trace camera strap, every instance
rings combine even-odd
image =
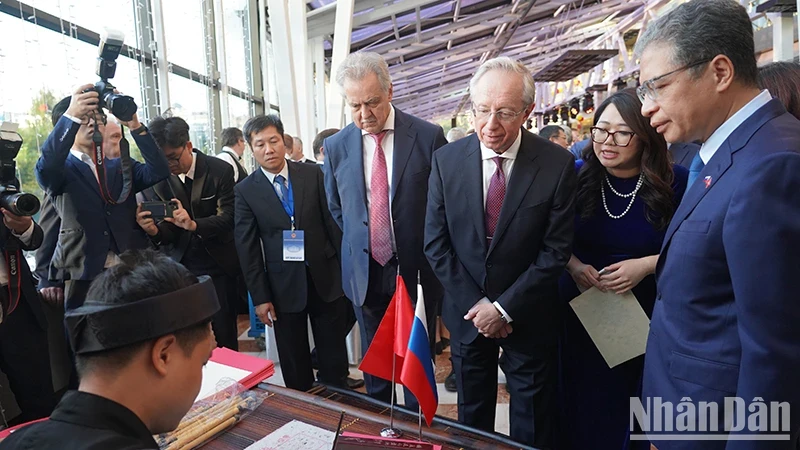
[[[21,250],[14,239],[6,239],[5,258],[8,274],[8,304],[4,306],[6,316],[11,314],[18,307],[21,297],[21,281],[22,279],[20,263],[22,259],[22,254]]]
[[[124,136],[124,126],[120,125],[123,137],[120,141],[120,155],[121,169],[123,180],[123,186],[119,197],[115,199],[112,195],[107,183],[106,163],[102,146],[103,142],[102,133],[99,132],[99,127],[95,118],[95,131],[92,138],[94,149],[92,153],[92,160],[97,172],[98,183],[101,194],[105,202],[111,204],[120,204],[125,202],[131,193],[133,184],[132,177],[132,163],[130,157],[129,143]]]

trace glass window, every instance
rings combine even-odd
[[[245,122],[251,117],[250,106],[250,102],[239,97],[229,95],[228,105],[229,115],[229,126],[232,127],[243,128]]]
[[[194,147],[209,155],[217,152],[211,148],[211,142],[213,135],[209,113],[208,87],[204,85],[170,73],[168,76],[170,93],[171,115],[183,118],[190,125],[190,138]]]
[[[275,62],[273,47],[271,41],[267,40],[267,71],[268,69],[267,88],[269,91],[269,99],[270,103],[279,107],[280,106],[277,88],[277,82]]]
[[[186,68],[201,74],[207,74],[206,57],[206,45],[202,5],[200,0],[163,0],[162,5],[166,44],[166,55],[169,62]]]
[[[25,2],[38,9],[55,16],[74,23],[100,34],[105,27],[113,28],[124,33],[126,45],[139,48],[136,41],[136,33],[134,19],[134,0],[38,0]]]
[[[247,0],[223,0],[224,20],[225,66],[228,85],[236,88],[244,92],[251,92],[247,77],[249,71],[247,53],[249,49],[247,43],[250,43],[248,20],[249,16]]]

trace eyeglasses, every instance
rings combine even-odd
[[[477,108],[473,107],[472,112],[476,119],[482,120],[486,119],[487,121],[493,115],[501,122],[507,123],[512,121],[525,111],[526,107],[517,112],[512,111],[503,109],[493,112],[489,110],[481,108]]]
[[[186,149],[186,145],[185,144],[182,148],[181,152],[176,156],[171,158],[167,158],[168,164],[179,164],[181,158]]]
[[[701,60],[656,77],[647,80],[640,85],[636,90],[637,96],[643,104],[647,98],[653,101],[657,101],[659,88],[655,86],[656,82],[670,75],[693,68],[700,65],[708,63],[711,60]]]
[[[601,144],[605,143],[610,135],[615,146],[624,147],[629,145],[635,133],[626,131],[620,131],[612,132],[602,128],[596,127],[591,127],[591,138],[593,142]]]

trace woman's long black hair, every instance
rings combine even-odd
[[[672,217],[676,206],[673,199],[674,193],[672,187],[674,176],[666,141],[649,123],[641,113],[642,104],[633,89],[626,89],[615,93],[605,100],[595,112],[595,122],[600,119],[605,109],[612,104],[616,107],[625,122],[637,136],[642,147],[641,162],[641,170],[644,175],[643,183],[638,195],[646,206],[646,219],[659,230],[665,230]],[[594,141],[582,153],[584,164],[578,176],[577,209],[582,219],[591,218],[597,210],[600,199],[600,190],[606,171],[594,153]]]

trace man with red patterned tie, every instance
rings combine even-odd
[[[337,78],[353,117],[353,123],[323,142],[326,158],[323,167],[327,197],[331,213],[343,232],[341,252],[342,264],[342,286],[346,295],[353,302],[361,334],[361,351],[366,352],[394,293],[398,266],[412,297],[416,300],[418,278],[424,289],[429,331],[433,330],[436,303],[441,299],[441,286],[433,274],[422,252],[428,175],[429,177],[433,151],[447,143],[441,128],[403,112],[392,105],[392,84],[386,62],[377,53],[359,52],[348,56],[338,69]],[[374,398],[389,402],[391,397],[391,386],[388,381],[365,375],[367,391]],[[406,406],[417,409],[415,398],[406,390]]]
[[[535,82],[525,65],[506,57],[501,57],[484,62],[469,82],[476,133],[444,147],[435,154],[431,171],[425,233],[425,253],[445,291],[442,316],[451,334],[451,349],[457,387],[459,421],[483,430],[494,431],[497,388],[497,371],[499,347],[504,353],[500,366],[506,376],[510,400],[510,435],[515,441],[541,448],[553,448],[556,386],[557,338],[560,324],[557,281],[571,255],[576,177],[572,155],[556,144],[521,129],[534,106]]]

